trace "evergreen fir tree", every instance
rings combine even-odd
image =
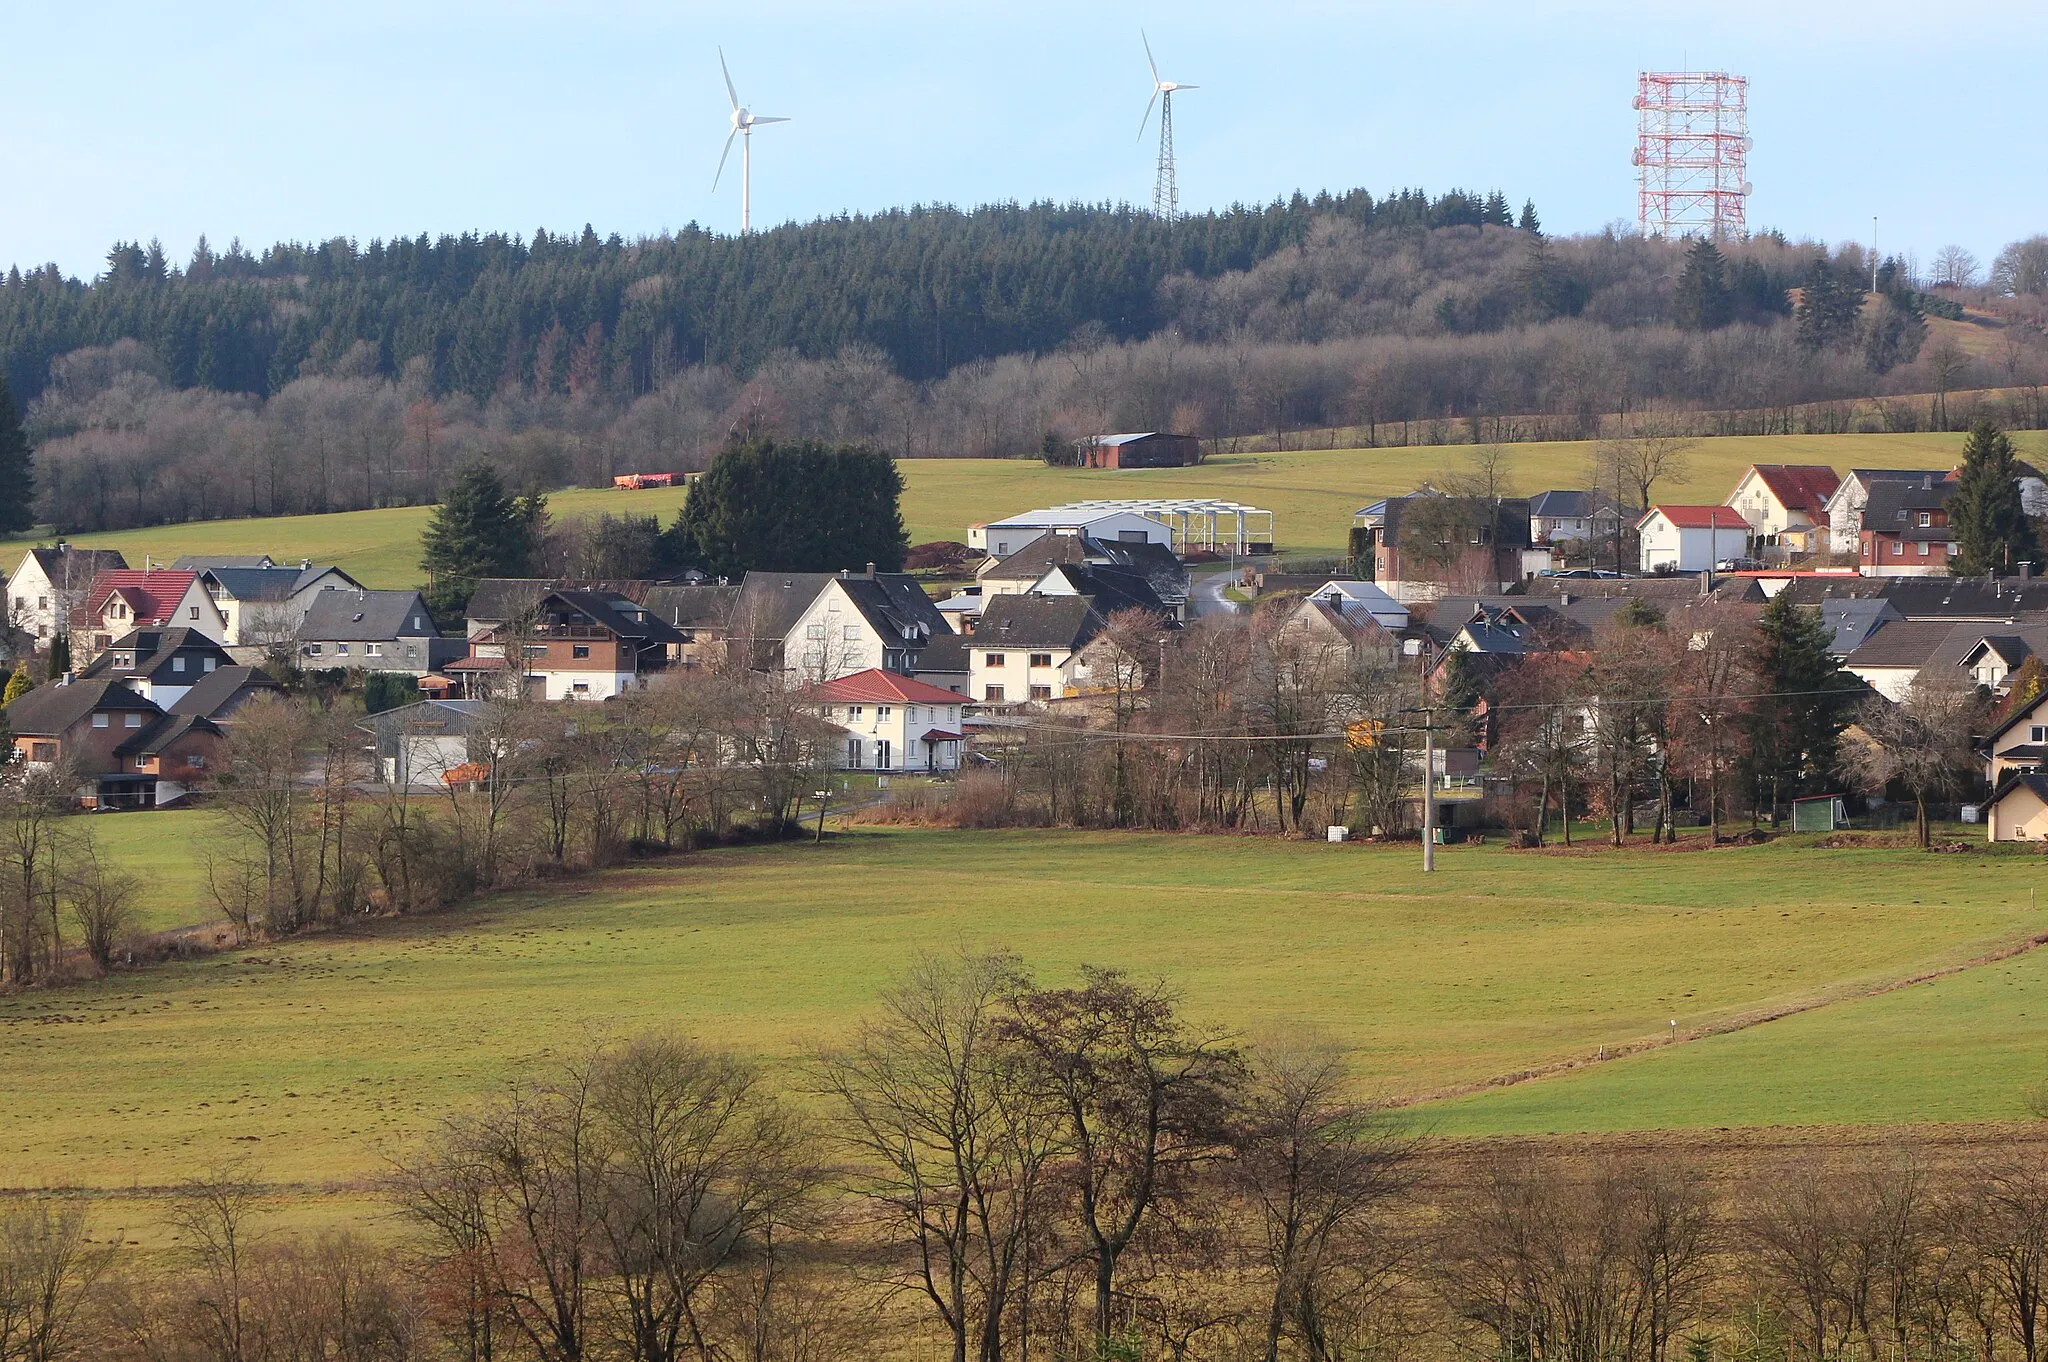
[[[71,651],[67,633],[57,633],[52,640],[49,654],[48,669],[48,676],[52,678],[60,677],[71,670]]]
[[[422,568],[430,575],[426,599],[437,616],[458,614],[481,578],[524,576],[532,570],[536,531],[544,518],[544,499],[512,497],[493,468],[478,462],[462,469],[435,510],[423,535]]]
[[[1761,693],[1750,716],[1749,770],[1759,809],[1778,809],[1797,795],[1825,793],[1839,765],[1839,737],[1847,725],[1856,689],[1831,652],[1833,634],[1818,609],[1796,606],[1783,592],[1767,603],[1758,620],[1753,662]]]
[[[1674,295],[1674,319],[1683,330],[1712,331],[1727,325],[1733,318],[1734,298],[1727,281],[1725,259],[1712,241],[1702,238],[1689,247]]]
[[[1541,234],[1540,220],[1532,200],[1525,200],[1518,223],[1520,230],[1534,234]]]
[[[1953,574],[1967,576],[2013,572],[2021,562],[2039,562],[2039,549],[2034,527],[2026,515],[2017,481],[2020,474],[2012,443],[2004,431],[1989,421],[1980,421],[1969,431],[1955,491],[1947,503],[1948,524],[1955,538],[1956,551],[1949,564]]]
[[[1823,256],[1817,257],[1803,289],[1801,301],[1795,313],[1798,344],[1809,350],[1818,350],[1845,342],[1854,336],[1864,300],[1863,291],[1859,285],[1843,278]]]
[[[888,455],[866,447],[831,448],[813,441],[779,445],[765,439],[731,444],[691,486],[672,534],[672,545],[712,575],[736,577],[750,570],[797,571],[861,570],[872,561],[880,571],[900,571],[909,541],[899,508],[903,480]]]
[[[10,704],[35,687],[25,661],[18,664],[6,683],[4,691],[0,691],[0,705]]]
[[[4,377],[0,375],[0,533],[16,533],[28,530],[34,525],[33,500],[33,457],[26,433]]]

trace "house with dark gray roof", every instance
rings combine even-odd
[[[952,630],[916,578],[902,574],[870,571],[861,574],[749,572],[743,581],[731,617],[732,646],[745,649],[750,665],[758,670],[783,672],[789,679],[817,683],[876,667],[907,676],[915,675],[918,656],[931,640]]]
[[[316,600],[325,592],[339,590],[363,591],[361,584],[340,568],[303,562],[297,566],[278,566],[264,555],[251,560],[236,558],[208,558],[198,570],[198,583],[223,617],[227,645],[285,650],[299,638],[298,632]]]
[[[1001,595],[989,599],[974,634],[967,639],[970,678],[968,694],[976,702],[994,705],[1062,700],[1083,692],[1091,679],[1083,651],[1108,625],[1090,596]]]
[[[435,670],[467,652],[462,640],[443,639],[419,591],[365,591],[340,589],[320,591],[297,630],[299,666],[307,670],[342,668],[354,670],[403,672],[417,676]]]
[[[1190,575],[1185,566],[1168,546],[1156,543],[1103,540],[1082,532],[1053,531],[1042,534],[1009,556],[987,562],[976,574],[982,597],[1043,591],[1046,580],[1060,568],[1079,570],[1062,576],[1084,580],[1101,573],[1141,579],[1150,598],[1176,618],[1184,617]]]
[[[18,759],[33,765],[65,765],[78,779],[76,797],[88,807],[135,807],[175,801],[218,768],[221,734],[217,726],[195,716],[169,716],[154,702],[113,678],[49,682],[28,692],[6,707],[5,714]]]
[[[161,706],[168,708],[197,683],[220,668],[234,665],[232,658],[220,644],[195,628],[179,627],[133,630],[113,642],[78,673],[81,679],[110,679],[119,681]]]
[[[516,672],[526,692],[538,698],[607,700],[646,685],[648,677],[667,668],[683,641],[682,633],[639,602],[614,592],[588,590],[550,590],[530,608],[522,608],[512,619],[469,641],[470,655],[451,663],[448,670],[480,677]]]
[[[220,666],[204,676],[166,708],[174,715],[194,715],[207,718],[218,724],[232,724],[240,710],[260,694],[282,695],[282,685],[260,668],[243,665]]]

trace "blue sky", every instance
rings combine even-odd
[[[216,244],[537,227],[643,234],[695,220],[725,231],[738,226],[737,174],[710,189],[727,123],[715,48],[722,43],[745,102],[796,121],[756,134],[755,224],[913,203],[1045,198],[1149,202],[1154,142],[1136,138],[1149,87],[1138,30],[1145,28],[1168,77],[1201,84],[1175,107],[1183,206],[1196,209],[1305,189],[1467,186],[1534,198],[1550,231],[1591,230],[1634,217],[1632,93],[1637,69],[1724,68],[1751,77],[1753,224],[1831,240],[1866,240],[1875,213],[1884,250],[1965,244],[1987,261],[2003,242],[2048,229],[2039,56],[2048,37],[2048,7],[2005,0],[1659,3],[1438,0],[1433,3],[926,3],[922,0],[530,3],[526,0],[156,5],[0,0],[0,260],[94,273],[113,239],[158,237],[181,260],[202,231]]]

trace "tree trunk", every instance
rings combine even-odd
[[[1920,849],[1927,850],[1931,848],[1931,832],[1924,795],[1916,791],[1915,799],[1916,809],[1915,827],[1917,842]]]

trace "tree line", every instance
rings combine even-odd
[[[810,1362],[872,1356],[1214,1362],[1474,1356],[1544,1362],[1837,1362],[1851,1357],[2033,1359],[2048,1325],[2048,1184],[2022,1144],[1952,1154],[1852,1140],[1727,1164],[1641,1142],[1572,1149],[1504,1141],[1451,1147],[1420,1138],[1398,1109],[1365,1100],[1337,1045],[1305,1032],[1253,1043],[1201,1027],[1165,983],[1092,967],[1064,986],[1041,983],[1016,956],[966,949],[912,961],[851,1030],[774,1076],[760,1063],[661,1032],[598,1042],[519,1068],[497,1094],[455,1113],[391,1163],[378,1185],[401,1226],[395,1245],[347,1230],[288,1236],[265,1225],[275,1197],[246,1162],[174,1188],[168,1218],[175,1247],[144,1257],[99,1234],[82,1201],[30,1196],[0,1205],[0,1356],[50,1362],[86,1356],[171,1362],[427,1362],[431,1359]]]
[[[586,268],[619,272],[604,288],[567,288],[584,246],[456,248],[430,270],[415,249],[330,268],[280,248],[276,272],[228,273],[235,287],[276,290],[296,325],[365,271],[407,307],[477,309],[470,292],[487,287],[542,289],[536,314],[462,346],[391,349],[406,327],[351,303],[342,329],[263,383],[197,382],[158,335],[131,323],[157,299],[220,286],[219,276],[123,266],[81,292],[121,325],[66,337],[12,378],[39,455],[37,515],[67,532],[226,516],[293,514],[435,501],[464,462],[487,457],[521,490],[607,483],[618,472],[702,469],[734,433],[874,446],[897,456],[1022,456],[1105,429],[1193,430],[1221,448],[1262,437],[1282,448],[1308,430],[1372,445],[1589,436],[1617,415],[1664,408],[1715,434],[1957,428],[1981,413],[1948,396],[1997,385],[2010,424],[2041,425],[2048,370],[2033,293],[2004,298],[1928,285],[1897,259],[1878,265],[1879,303],[1862,315],[1868,253],[1761,236],[1720,248],[1609,234],[1549,239],[1494,196],[1403,196],[1377,203],[1347,195],[1175,230],[1138,274],[1146,306],[1088,302],[1133,274],[1087,252],[1155,240],[1149,219],[1025,212],[1015,233],[975,214],[921,218],[919,280],[842,269],[868,257],[822,244],[834,231],[895,242],[878,222],[787,229],[786,250],[830,275],[776,258],[745,274],[746,289],[787,288],[802,324],[843,331],[736,352],[692,352],[646,321],[694,275],[654,270],[667,258],[654,246],[595,244]],[[935,327],[986,316],[980,292],[942,296],[945,282],[986,266],[1059,317],[931,366],[861,328],[887,311],[878,298],[839,299],[836,288],[903,288],[933,302]],[[1962,296],[2012,314],[1988,356],[1929,332],[1927,317],[1953,315]],[[1002,263],[1028,242],[1047,243],[1027,287]],[[457,380],[446,353],[494,356],[487,380]],[[1201,245],[1218,233],[1258,238],[1256,246]],[[708,238],[705,250],[767,250]],[[617,285],[617,308],[589,301]],[[748,305],[746,326],[773,310]]]

